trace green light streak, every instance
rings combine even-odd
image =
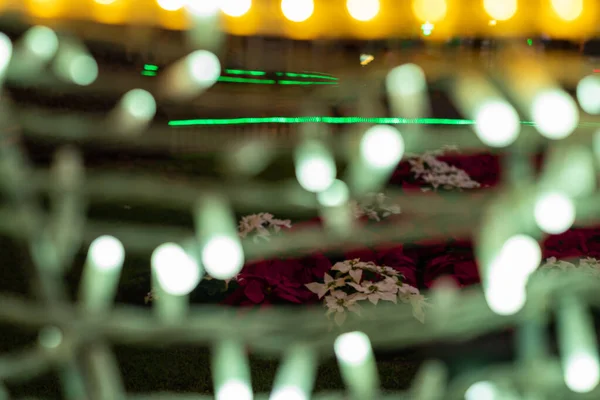
[[[158,71],[159,67],[155,65],[149,64],[145,64],[144,66],[144,70],[149,71]]]
[[[146,76],[153,76],[151,77],[157,76],[157,73],[153,71],[149,71],[145,70],[141,72],[141,75]]]
[[[260,79],[242,78],[230,77],[222,76],[218,78],[219,82],[240,83],[262,84],[276,84],[276,81],[272,80]]]
[[[322,79],[333,80],[337,81],[339,79],[331,76],[327,76],[319,74],[296,73],[277,72],[276,75],[278,76],[282,76],[298,78],[309,78]]]
[[[173,120],[168,123],[169,126],[190,126],[213,125],[228,125],[261,124],[273,123],[284,124],[318,123],[335,124],[361,124],[359,123],[374,124],[405,125],[475,125],[475,120],[461,119],[427,118],[407,119],[403,118],[353,117],[321,117],[315,116],[313,117],[254,117],[242,118],[220,119],[201,119],[179,120]],[[580,127],[600,127],[600,123],[586,122],[579,124]],[[534,122],[530,121],[521,121],[521,124],[527,126],[535,126]]]
[[[277,82],[282,85],[336,85],[339,83],[337,82],[325,82],[305,81],[284,80],[281,80]]]
[[[266,75],[266,72],[260,71],[245,70],[233,69],[226,69],[223,71],[227,74],[234,75],[241,75],[258,76],[262,76]]]

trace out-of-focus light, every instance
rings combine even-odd
[[[54,326],[46,326],[40,330],[38,337],[38,342],[39,340],[40,345],[46,348],[51,349],[57,348],[63,341],[63,333],[58,327]]]
[[[475,119],[476,123],[475,128],[476,133],[483,143],[492,147],[504,147],[513,143],[518,137],[520,130],[520,122],[518,114],[510,104],[498,101],[488,103],[481,106],[477,112]]]
[[[350,15],[355,19],[359,21],[368,21],[374,18],[379,12],[380,8],[380,4],[379,0],[347,0],[347,9]]]
[[[497,388],[493,383],[486,381],[481,381],[475,383],[468,388],[465,394],[465,400],[496,400],[498,397],[498,392]]]
[[[363,158],[368,164],[376,168],[382,168],[382,169],[394,167],[401,159],[404,154],[405,148],[405,144],[401,133],[394,127],[387,125],[377,125],[368,129],[365,133],[360,144],[360,151]]]
[[[309,142],[299,145],[294,155],[296,176],[298,181],[302,187],[309,191],[318,193],[328,188],[334,182],[337,172],[335,162],[328,149],[318,142]]]
[[[335,207],[340,206],[346,203],[349,199],[349,190],[347,186],[343,181],[339,180],[335,180],[327,189],[317,194],[317,198],[320,204],[327,207]]]
[[[94,267],[101,270],[112,270],[118,268],[120,268],[123,263],[125,255],[125,251],[123,245],[117,238],[110,236],[100,236],[91,243],[88,252],[88,258]]]
[[[564,372],[565,378],[565,382],[572,391],[579,393],[586,393],[591,391],[596,388],[600,379],[600,371],[597,358],[596,358],[589,354],[582,353],[569,357],[567,362],[567,366]]]
[[[306,20],[311,17],[314,11],[314,0],[281,0],[281,9],[285,17],[289,20],[293,22],[302,22]]]
[[[421,67],[415,64],[405,64],[394,68],[387,74],[386,83],[387,90],[390,95],[411,96],[422,92],[426,90],[426,79],[425,74]]]
[[[97,3],[103,5],[108,5],[113,3],[117,1],[115,0],[93,0]]]
[[[334,343],[334,351],[339,360],[343,363],[354,366],[364,364],[370,355],[372,350],[370,341],[367,335],[361,332],[350,332],[338,336]]]
[[[522,309],[526,302],[526,291],[523,285],[519,283],[513,284],[499,284],[491,283],[491,286],[485,290],[484,294],[489,308],[496,314],[505,316],[515,314]],[[486,397],[471,397],[474,399],[480,400]]]
[[[240,17],[246,14],[250,9],[252,4],[252,0],[222,0],[221,9],[223,13],[231,17]]]
[[[361,54],[360,59],[360,63],[362,66],[366,66],[367,65],[374,60],[374,56],[369,54]]]
[[[532,46],[533,44],[533,40],[531,39],[527,39],[527,42],[528,46]]]
[[[133,89],[125,94],[122,100],[122,104],[130,115],[137,119],[146,120],[152,119],[156,112],[156,103],[153,96],[148,92],[141,89]]]
[[[575,206],[570,198],[560,193],[551,193],[541,196],[537,201],[534,210],[534,214],[536,222],[543,231],[550,234],[559,234],[564,232],[571,227],[575,219]]]
[[[428,21],[423,24],[422,23],[421,29],[424,35],[427,36],[431,35],[432,32],[434,28],[434,25]]]
[[[495,20],[490,20],[488,23],[489,26],[495,26],[497,25],[497,21]]]
[[[440,21],[446,16],[447,10],[447,4],[446,0],[413,0],[413,11],[419,20],[424,21],[429,21],[434,23]]]
[[[167,11],[176,11],[182,8],[186,4],[186,0],[156,0],[159,7]]]
[[[551,0],[552,6],[557,15],[562,19],[566,21],[572,21],[578,18],[582,14],[583,10],[583,0]]]
[[[508,239],[504,244],[502,248],[498,263],[493,267],[502,269],[504,271],[508,271],[516,277],[527,277],[536,270],[540,263],[542,258],[541,249],[538,242],[530,236],[519,234]]]
[[[172,243],[166,243],[156,248],[151,257],[151,263],[161,288],[166,292],[170,294],[179,296],[189,294],[197,285],[200,281],[201,277],[199,266],[179,245]]]
[[[533,101],[532,110],[532,118],[541,134],[550,139],[557,140],[565,138],[571,134],[577,126],[579,119],[579,113],[577,105],[573,99],[565,92],[561,90],[555,89],[543,92],[536,96]]]
[[[230,279],[239,273],[244,263],[244,257],[243,250],[238,238],[232,238],[228,236],[217,236],[210,239],[206,244],[202,250],[202,263],[206,271],[213,277],[217,279]]]
[[[584,78],[578,83],[576,92],[577,98],[582,109],[586,112],[593,115],[600,114],[600,76],[591,75]]]
[[[216,393],[216,400],[253,400],[253,394],[251,389],[248,384],[235,379],[233,379],[228,381],[219,388]]]
[[[38,57],[45,60],[50,60],[56,53],[58,49],[59,43],[58,37],[53,30],[44,26],[36,26],[26,31],[24,38],[24,43],[30,51]]]
[[[192,78],[200,87],[207,88],[216,83],[221,73],[221,66],[218,57],[214,54],[205,50],[197,50],[187,56],[187,60],[188,70]]]
[[[0,33],[0,76],[2,76],[6,70],[10,62],[12,55],[13,48],[12,43],[9,37],[2,33]]]
[[[222,0],[193,0],[189,1],[184,1],[184,4],[189,12],[196,16],[201,17],[211,17],[217,15],[220,10]]]
[[[516,14],[518,6],[517,5],[517,0],[484,0],[483,4],[486,11],[490,16],[496,20],[503,21],[507,20],[511,18]]]
[[[269,400],[308,400],[307,396],[300,388],[293,386],[284,386],[274,391],[269,398]]]

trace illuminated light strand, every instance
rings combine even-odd
[[[474,125],[476,121],[467,119],[422,118],[411,119],[405,118],[365,117],[321,117],[316,116],[312,117],[251,117],[239,118],[217,119],[203,119],[173,120],[168,122],[169,126],[219,125],[265,124],[269,123],[290,124],[311,123],[342,124],[358,124],[362,123],[383,124],[418,125]],[[600,123],[592,122],[580,122],[579,127],[600,127]],[[535,126],[535,123],[531,121],[520,121],[521,124],[527,126]]]

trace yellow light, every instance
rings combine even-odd
[[[552,0],[552,6],[557,15],[562,19],[566,21],[572,21],[578,18],[582,14],[583,10],[583,0]]]
[[[222,12],[227,15],[233,17],[240,17],[247,13],[250,9],[252,4],[252,0],[223,0],[221,7]]]
[[[517,0],[484,0],[483,5],[486,11],[492,18],[496,20],[503,21],[507,20],[511,18],[516,14],[518,6],[517,5]]]
[[[438,22],[444,18],[447,12],[447,5],[446,0],[413,0],[413,11],[417,17],[422,21],[428,21],[432,23]]]
[[[350,15],[355,19],[359,21],[368,21],[374,18],[379,12],[380,8],[380,4],[379,0],[347,0],[347,9]]]
[[[311,17],[314,11],[314,0],[281,0],[281,9],[285,17],[289,20],[293,22],[302,22],[306,20]]]
[[[185,5],[185,1],[183,0],[156,0],[159,7],[167,11],[176,11],[180,9]]]
[[[93,0],[97,3],[103,5],[108,5],[113,3],[117,0]]]

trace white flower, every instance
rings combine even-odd
[[[356,201],[349,202],[353,213],[356,218],[360,218],[366,216],[370,219],[378,221],[393,214],[398,214],[402,211],[399,206],[395,204],[388,204],[387,200],[389,199],[384,193],[368,193],[360,202]]]
[[[393,268],[386,266],[382,266],[380,267],[379,268],[379,272],[383,275],[391,276],[393,277],[397,277],[402,274]]]
[[[348,296],[345,292],[339,291],[332,291],[330,295],[325,298],[325,304],[328,309],[326,316],[334,315],[334,320],[336,324],[341,325],[345,320],[347,316],[345,312],[347,310],[360,315],[361,308],[356,303],[357,299],[353,296]]]
[[[376,305],[380,299],[397,303],[396,295],[398,287],[394,282],[386,280],[378,282],[364,281],[360,285],[353,282],[348,284],[357,290],[356,299],[361,300],[367,299],[372,303]]]
[[[305,285],[310,291],[318,295],[319,298],[321,298],[330,291],[336,288],[346,285],[346,279],[342,278],[335,279],[326,273],[324,277],[324,282],[323,284],[316,282],[310,283]]]
[[[425,308],[430,306],[425,297],[419,293],[418,289],[409,285],[405,284],[400,288],[398,298],[404,303],[410,303],[412,307],[413,311],[413,316],[418,320],[424,324],[425,318]]]
[[[455,151],[455,147],[448,146],[441,150],[427,152],[421,155],[413,156],[408,160],[411,166],[411,170],[416,176],[432,186],[435,189],[439,188],[450,189],[454,188],[463,189],[469,189],[481,187],[479,183],[471,179],[469,175],[463,170],[437,159],[436,156],[442,155],[449,151]]]
[[[362,275],[363,270],[377,271],[377,266],[371,262],[361,262],[360,259],[355,259],[351,260],[346,260],[342,262],[338,262],[331,268],[344,274],[349,274],[352,279],[356,282],[360,282]]]
[[[238,227],[238,233],[240,237],[244,238],[253,233],[253,240],[257,241],[261,239],[268,241],[272,233],[276,234],[280,231],[282,227],[291,228],[291,224],[290,220],[285,220],[275,219],[272,214],[266,213],[261,213],[244,216],[240,221]]]

